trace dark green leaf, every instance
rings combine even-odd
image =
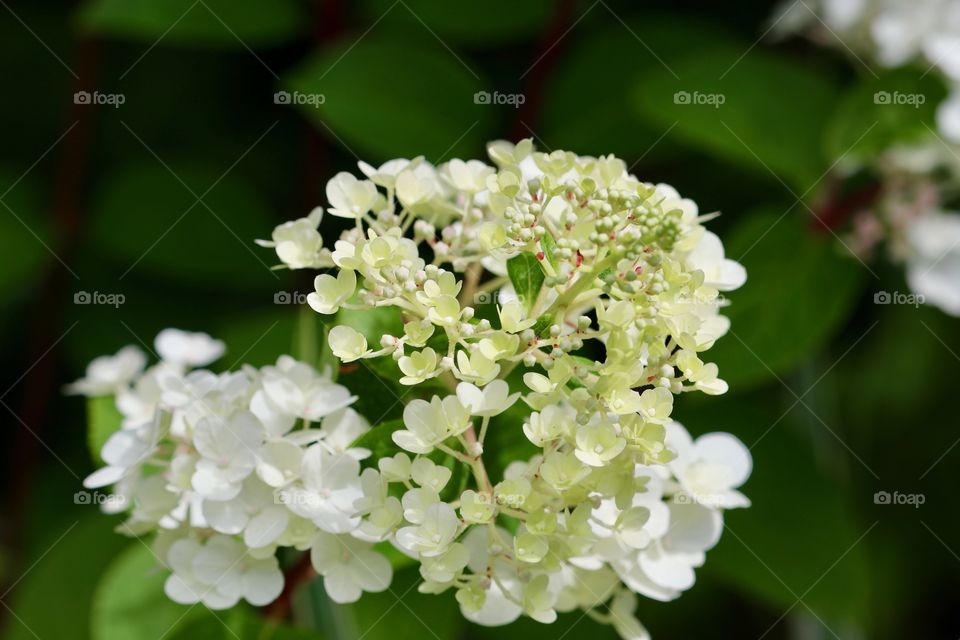
[[[351,446],[369,449],[373,454],[373,458],[377,459],[385,457],[390,457],[401,451],[399,447],[392,441],[392,433],[396,431],[405,429],[402,419],[395,419],[377,424],[370,430],[355,440]]]
[[[47,219],[41,215],[34,183],[28,180],[16,181],[16,177],[12,172],[2,171],[0,175],[0,193],[6,193],[0,206],[0,253],[3,257],[4,268],[0,272],[0,289],[6,297],[24,290],[36,281],[42,267],[55,258],[44,245],[54,250],[56,245],[51,235]]]
[[[298,103],[307,118],[316,123],[319,130],[375,161],[398,157],[411,157],[422,154],[434,162],[460,155],[473,155],[491,135],[491,127],[496,107],[475,102],[474,93],[488,88],[475,74],[470,64],[456,57],[429,36],[399,39],[378,37],[372,34],[364,39],[349,38],[334,48],[313,56],[285,79],[284,88],[305,97],[323,96],[312,102],[302,101]]]
[[[489,0],[472,3],[458,3],[454,11],[448,3],[432,0],[406,0],[398,5],[391,0],[363,0],[362,4],[365,15],[373,22],[382,19],[384,27],[400,28],[411,37],[422,38],[439,37],[449,41],[489,47],[517,39],[525,35],[536,33],[545,27],[555,3],[548,0],[527,0],[521,3],[510,0]]]
[[[255,238],[268,236],[274,226],[267,205],[236,173],[221,177],[222,172],[212,168],[176,167],[177,178],[155,163],[121,170],[106,179],[104,188],[94,206],[92,232],[94,244],[115,259],[121,275],[145,273],[187,285],[202,285],[248,291],[252,288],[269,291],[278,289],[279,277],[268,268],[276,262],[275,257],[253,244]],[[202,204],[195,198],[210,189]]]
[[[184,45],[196,45],[245,50],[249,47],[272,46],[291,39],[303,30],[306,20],[299,3],[292,0],[256,0],[241,2],[230,0],[96,0],[84,6],[80,16],[81,25],[90,31],[142,41],[153,45],[158,43]]]
[[[936,130],[936,106],[946,95],[946,89],[936,74],[922,75],[911,67],[884,72],[879,78],[865,77],[843,96],[826,130],[826,148],[829,155],[838,158],[848,154],[854,158],[872,159],[873,155],[899,145],[914,143],[929,136],[931,130]]]
[[[805,216],[793,212],[782,217],[775,213],[762,213],[748,217],[724,238],[728,256],[741,261],[747,269],[748,279],[744,286],[728,295],[732,305],[722,310],[732,321],[731,332],[719,341],[704,357],[719,364],[721,377],[727,380],[733,392],[789,371],[822,346],[845,320],[856,302],[866,269],[829,234],[818,234]]]
[[[519,299],[528,311],[532,308],[540,292],[543,283],[545,279],[545,275],[536,257],[528,253],[520,253],[507,261],[507,272]]]
[[[673,133],[695,147],[753,170],[761,176],[785,181],[804,191],[819,179],[827,165],[820,141],[834,105],[835,86],[827,78],[806,66],[758,49],[743,55],[750,43],[711,45],[684,47],[685,53],[669,64],[674,73],[658,64],[649,68],[636,88],[636,102],[642,113],[666,127],[673,127]],[[789,113],[784,110],[784,105],[790,105]]]

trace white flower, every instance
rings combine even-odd
[[[406,385],[414,385],[422,382],[435,374],[438,363],[437,355],[434,349],[428,347],[420,351],[413,352],[408,356],[402,356],[398,361],[398,365],[400,369],[405,375],[399,379],[399,383]]]
[[[458,533],[460,522],[453,508],[442,502],[438,502],[427,508],[422,521],[419,525],[401,528],[396,535],[397,544],[406,551],[418,554],[424,557],[432,557],[437,556],[445,552]]]
[[[911,251],[907,261],[907,280],[912,290],[950,315],[960,316],[960,214],[950,213],[933,213],[919,218],[912,222],[907,229],[907,236]]]
[[[392,568],[390,562],[382,555],[372,550],[371,545],[348,536],[331,534],[320,532],[311,546],[310,555],[312,566],[324,579],[324,589],[333,601],[340,604],[358,601],[363,592],[381,592],[388,588],[392,579]]]
[[[275,557],[255,558],[250,556],[245,546],[234,538],[219,534],[213,536],[203,544],[190,539],[181,539],[174,543],[168,553],[168,560],[174,572],[165,582],[165,592],[174,601],[185,605],[200,602],[212,609],[224,609],[232,606],[242,599],[256,606],[266,605],[278,597],[283,589],[283,576]]]
[[[146,356],[141,350],[134,346],[127,346],[122,349],[112,356],[102,356],[93,360],[87,367],[85,377],[67,386],[67,392],[89,396],[106,395],[116,393],[128,385],[132,379],[142,371],[146,363]]]
[[[244,543],[247,547],[254,548],[264,547],[275,542],[286,530],[290,517],[290,512],[275,500],[273,490],[252,474],[244,481],[241,493],[233,499],[226,501],[204,501],[202,509],[205,518],[210,527],[220,533],[231,535],[242,534]]]
[[[357,399],[344,387],[331,382],[328,377],[320,376],[313,367],[287,356],[280,356],[275,367],[264,367],[262,374],[262,389],[256,392],[251,400],[251,411],[263,420],[271,435],[282,435],[291,429],[297,417],[313,422],[334,413],[353,403]]]
[[[736,489],[746,481],[752,471],[752,461],[749,450],[734,436],[724,433],[711,433],[700,436],[695,442],[680,423],[672,422],[667,427],[666,443],[676,453],[676,457],[669,463],[669,467],[675,476],[682,490],[698,503],[715,508],[749,507],[750,501]]]
[[[344,363],[348,363],[361,358],[370,353],[366,339],[364,336],[351,327],[346,325],[338,325],[330,330],[328,334],[328,343],[332,353]]]
[[[359,461],[348,453],[330,454],[320,443],[309,447],[303,457],[300,481],[282,490],[280,494],[281,500],[293,513],[313,521],[319,528],[331,533],[346,533],[356,528],[360,521],[354,506],[355,501],[362,497]]]
[[[705,231],[700,241],[687,258],[691,268],[703,271],[705,278],[705,284],[713,287],[720,291],[730,291],[741,287],[746,281],[746,271],[738,262],[725,258],[722,242],[716,235],[709,231]]]
[[[310,307],[321,314],[333,314],[337,312],[342,304],[346,302],[353,294],[356,288],[357,281],[355,271],[348,269],[341,269],[335,278],[328,274],[322,274],[317,276],[314,281],[315,292],[308,294],[307,301]]]
[[[466,162],[458,159],[453,159],[444,166],[446,177],[454,188],[472,194],[485,190],[487,177],[495,172],[493,168],[478,160],[470,160]]]
[[[257,240],[257,245],[274,248],[281,262],[291,269],[316,268],[322,266],[320,256],[323,245],[322,237],[317,229],[321,220],[323,211],[321,207],[317,207],[306,217],[284,223],[276,227],[272,233],[271,241]]]
[[[375,168],[362,160],[357,163],[359,167],[366,177],[379,186],[392,189],[395,185],[396,177],[403,170],[409,168],[415,168],[424,158],[421,156],[411,161],[406,159],[396,159],[387,161],[378,168]]]
[[[468,409],[472,415],[488,417],[498,415],[513,405],[520,396],[519,392],[509,394],[509,385],[504,380],[493,380],[481,389],[467,381],[459,383],[456,390],[457,397],[462,405]]]
[[[152,420],[138,427],[122,429],[112,434],[103,445],[100,454],[107,466],[101,468],[89,475],[83,483],[86,488],[97,488],[113,484],[129,473],[131,469],[142,465],[157,447],[163,434],[159,420]]]
[[[435,395],[430,402],[419,399],[412,400],[404,409],[403,420],[406,429],[393,432],[392,438],[396,444],[407,451],[420,454],[429,453],[436,446],[448,438],[464,432],[470,424],[469,413],[454,395],[441,399]]]
[[[370,211],[374,206],[379,196],[375,184],[368,180],[359,180],[349,172],[340,172],[326,184],[326,197],[331,206],[328,210],[330,214],[338,217],[353,218],[362,216]]]
[[[197,462],[191,485],[203,497],[212,500],[230,500],[240,493],[242,482],[255,468],[257,452],[264,439],[264,428],[251,412],[237,412],[228,418],[209,416],[200,421],[195,430],[194,439],[195,445],[202,458]]]
[[[594,467],[602,467],[622,452],[626,445],[626,441],[619,436],[613,424],[606,422],[600,422],[581,426],[577,431],[576,440],[577,448],[575,452],[576,457],[584,463]]]
[[[169,328],[160,332],[155,339],[154,346],[161,359],[167,362],[185,367],[200,367],[208,365],[222,356],[225,351],[225,346],[222,341],[214,339],[206,333],[198,332],[188,332],[173,328]]]

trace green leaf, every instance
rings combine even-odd
[[[528,311],[533,307],[539,294],[545,278],[545,274],[536,257],[528,253],[520,253],[507,261],[507,272],[518,297]]]
[[[721,377],[727,381],[734,392],[789,372],[826,342],[847,318],[857,301],[866,269],[828,234],[818,234],[805,216],[796,213],[785,215],[763,212],[746,218],[724,238],[728,256],[743,263],[748,275],[746,285],[728,295],[731,304],[722,311],[731,319],[731,331],[704,355],[719,365]]]
[[[113,531],[116,522],[100,513],[95,506],[84,505],[88,516],[83,520],[62,520],[42,531],[43,540],[36,540],[34,557],[24,558],[23,568],[31,567],[17,584],[9,599],[4,598],[11,610],[16,612],[16,618],[10,620],[5,629],[4,640],[35,640],[39,638],[69,638],[73,640],[89,639],[89,617],[97,577],[111,560],[129,541]],[[64,501],[70,496],[66,490],[58,493]]]
[[[402,419],[395,419],[386,421],[376,425],[353,442],[350,446],[369,449],[373,454],[373,458],[377,459],[385,457],[391,457],[402,450],[392,441],[392,432],[405,429]]]
[[[391,0],[362,0],[361,4],[364,15],[372,22],[382,19],[384,28],[400,29],[413,38],[431,38],[435,36],[444,40],[476,46],[489,47],[516,40],[532,33],[538,33],[546,26],[555,3],[550,0],[527,0],[520,2],[509,0],[490,0],[472,3],[459,3],[454,11],[450,10],[450,5],[436,0],[409,0],[397,5]]]
[[[464,155],[472,157],[491,135],[495,106],[474,103],[474,93],[488,88],[475,74],[470,64],[458,58],[428,35],[421,38],[385,38],[371,34],[362,39],[351,38],[310,58],[285,79],[283,85],[288,91],[311,96],[323,95],[322,104],[297,103],[307,118],[317,124],[318,130],[374,161],[420,155],[436,161]]]
[[[556,254],[557,248],[557,244],[551,233],[548,232],[543,235],[541,239],[541,245],[543,249],[544,256],[552,268],[556,271],[560,265]]]
[[[720,578],[762,602],[783,610],[794,605],[802,593],[803,602],[831,626],[865,619],[867,609],[869,577],[865,545],[860,545],[857,538],[866,533],[872,522],[856,518],[857,505],[871,496],[851,496],[837,475],[850,475],[850,470],[826,468],[826,462],[836,458],[824,454],[823,447],[841,449],[840,459],[859,466],[801,405],[793,406],[794,396],[761,388],[754,393],[699,398],[697,402],[677,404],[677,417],[695,437],[706,432],[731,431],[751,447],[754,465],[752,475],[740,490],[752,500],[751,508],[731,510],[725,514],[725,530],[719,544],[709,554],[701,573]],[[828,409],[805,400],[819,414],[828,415]],[[823,442],[812,441],[822,435]]]
[[[256,310],[252,309],[226,322],[214,331],[214,335],[225,342],[227,346],[226,356],[217,363],[235,370],[241,362],[257,367],[274,364],[281,354],[294,354],[298,325],[296,307],[284,305],[273,309]]]
[[[422,594],[415,588],[422,580],[416,567],[411,567],[396,573],[389,589],[379,593],[365,593],[357,603],[350,605],[331,605],[338,608],[348,606],[359,632],[354,637],[366,640],[420,640],[436,637],[445,639],[461,637],[460,632],[466,625],[451,590],[439,595]],[[402,604],[397,601],[402,597]]]
[[[104,444],[110,436],[121,428],[122,416],[116,406],[115,395],[90,397],[86,400],[87,417],[87,440],[90,453],[94,461],[98,464],[102,464],[100,453]]]
[[[296,0],[249,0],[242,2],[230,0],[96,0],[84,6],[80,14],[81,28],[97,33],[127,38],[153,44],[195,45],[242,50],[252,47],[273,46],[292,39],[303,31],[307,18]]]
[[[91,613],[91,628],[93,640],[131,640],[162,637],[174,633],[181,628],[201,618],[217,621],[204,607],[191,607],[173,602],[164,593],[164,585],[168,572],[145,544],[135,543],[115,558],[97,586]]]
[[[253,244],[254,239],[268,235],[274,224],[266,202],[237,174],[221,175],[222,171],[209,167],[175,167],[177,178],[157,163],[118,170],[106,179],[104,188],[95,202],[92,229],[94,246],[114,259],[121,274],[146,274],[190,286],[205,285],[219,289],[227,288],[249,292],[252,288],[267,291],[277,290],[280,277],[269,269],[275,257]],[[201,195],[209,189],[201,205],[193,194]],[[138,224],[130,224],[131,216],[135,216]]]
[[[809,67],[757,48],[744,55],[750,43],[697,45],[692,42],[690,47],[684,46],[685,53],[670,63],[673,73],[659,64],[649,68],[635,89],[635,102],[643,115],[653,119],[692,146],[745,167],[766,178],[776,177],[804,191],[818,180],[827,165],[821,145],[822,133],[834,108],[836,88],[832,82]],[[789,113],[784,110],[784,105],[790,105]]]
[[[825,132],[825,144],[828,155],[838,158],[847,155],[870,159],[876,154],[899,145],[914,143],[929,136],[931,130],[936,130],[936,107],[946,96],[946,89],[942,81],[934,74],[922,75],[914,68],[903,68],[884,72],[879,78],[864,77],[843,95]]]
[[[570,149],[582,154],[603,155],[613,153],[624,158],[643,158],[646,162],[678,155],[674,140],[665,134],[670,125],[630,109],[633,88],[652,74],[666,70],[663,65],[672,66],[676,57],[699,43],[714,42],[721,36],[714,24],[698,24],[690,18],[680,19],[645,15],[641,20],[627,20],[627,24],[603,23],[601,28],[590,30],[584,24],[568,34],[569,47],[561,52],[555,71],[551,73],[546,85],[538,136],[554,148]],[[602,87],[602,99],[595,98],[594,87]]]

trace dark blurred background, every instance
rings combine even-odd
[[[125,619],[146,620],[159,610],[176,620],[182,607],[138,596],[117,602],[104,596],[120,570],[110,563],[140,544],[112,532],[116,520],[72,499],[93,464],[87,451],[84,402],[62,396],[62,384],[81,376],[90,359],[134,343],[148,350],[158,329],[169,326],[209,332],[229,345],[220,367],[268,363],[292,347],[299,299],[309,291],[310,278],[271,269],[277,256],[252,242],[322,203],[325,180],[362,159],[375,165],[393,157],[484,158],[487,140],[533,137],[539,149],[620,155],[644,181],[667,182],[720,218],[710,224],[749,273],[747,286],[731,295],[733,330],[711,351],[731,389],[725,397],[682,397],[675,414],[692,432],[731,431],[751,447],[756,470],[744,490],[754,505],[727,515],[727,530],[688,593],[669,605],[642,599],[638,614],[655,638],[883,639],[959,637],[960,521],[955,512],[960,454],[955,400],[960,361],[959,323],[933,308],[874,303],[878,292],[907,292],[901,268],[844,255],[843,219],[820,222],[816,214],[837,183],[836,162],[873,118],[868,112],[850,114],[848,96],[875,82],[857,63],[797,38],[774,42],[765,37],[775,3],[490,0],[462,4],[438,0],[118,0],[1,2],[0,41],[5,97],[0,103],[0,246],[3,255],[0,402],[6,427],[0,524],[0,619],[7,638],[157,640]],[[609,638],[614,632],[576,614],[547,627],[530,621],[489,631],[463,622],[452,599],[403,594],[417,579],[409,569],[397,576],[392,592],[366,597],[351,613],[357,638]],[[884,124],[892,138],[932,116],[925,110]],[[725,96],[722,105],[683,105],[674,95],[685,91]],[[327,217],[321,229],[328,246],[337,238],[339,221]],[[885,504],[878,492],[912,496],[912,504]],[[164,637],[198,637],[201,632],[181,624]],[[337,630],[321,619],[312,637],[336,637]],[[214,625],[203,637],[232,636]]]

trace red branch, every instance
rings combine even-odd
[[[317,575],[312,566],[309,552],[302,554],[295,563],[288,568],[284,576],[284,587],[279,597],[273,602],[263,608],[264,617],[278,621],[283,621],[287,619],[291,611],[294,597],[300,587],[313,579]]]

